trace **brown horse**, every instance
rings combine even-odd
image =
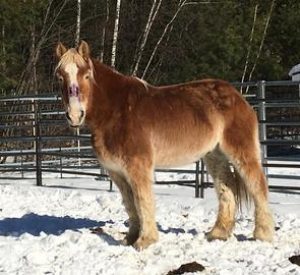
[[[155,87],[137,78],[123,75],[96,60],[91,58],[88,44],[83,41],[77,49],[72,48],[68,50],[60,43],[56,46],[56,54],[59,60],[56,71],[62,87],[64,103],[69,124],[73,127],[80,127],[85,121],[92,132],[92,143],[101,165],[107,169],[111,178],[120,190],[130,223],[129,231],[124,241],[125,244],[132,245],[137,249],[145,248],[158,240],[158,232],[155,217],[155,208],[152,187],[154,168],[176,166],[194,162],[203,158],[213,179],[219,202],[219,211],[215,225],[207,235],[208,240],[219,239],[226,240],[231,234],[234,226],[237,203],[241,198],[240,190],[244,190],[253,199],[255,207],[255,224],[254,237],[259,240],[272,241],[274,226],[267,200],[268,186],[260,164],[260,148],[258,138],[258,125],[255,113],[239,93],[228,82],[210,79],[169,86]],[[237,173],[231,171],[230,163],[234,166]]]

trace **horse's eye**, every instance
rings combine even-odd
[[[63,78],[62,76],[58,76],[58,79],[60,83],[62,83],[64,79]]]
[[[86,74],[84,78],[87,79],[89,79],[89,74]]]

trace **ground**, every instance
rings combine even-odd
[[[287,260],[291,256],[300,254],[300,194],[270,193],[270,204],[275,216],[277,230],[273,244],[252,240],[253,222],[252,210],[244,212],[238,215],[233,237],[226,241],[207,242],[204,235],[212,226],[216,218],[217,202],[213,189],[206,190],[204,199],[194,198],[194,190],[188,187],[168,186],[155,186],[157,214],[157,220],[160,231],[160,241],[141,252],[119,244],[127,229],[126,217],[118,190],[108,192],[108,183],[89,178],[64,179],[50,178],[44,180],[45,187],[36,187],[33,180],[0,180],[0,274],[147,274],[151,275],[166,274],[186,263],[195,261],[203,265],[206,269],[200,274],[300,274],[300,267]],[[91,228],[98,228],[98,234],[91,233]]]

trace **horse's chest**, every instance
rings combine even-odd
[[[121,160],[114,151],[109,148],[106,144],[104,139],[102,135],[92,136],[92,144],[98,159],[98,160],[102,166],[108,170],[118,171],[122,170]]]

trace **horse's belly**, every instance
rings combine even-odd
[[[184,142],[178,142],[177,146],[173,144],[165,144],[161,147],[156,150],[154,155],[156,155],[154,159],[156,168],[165,168],[176,167],[186,165],[197,161],[211,151],[216,147],[218,143],[218,139],[212,139],[205,142],[194,141],[196,142],[192,145],[188,144],[184,144]]]
[[[187,156],[189,157],[183,156],[179,156],[181,157],[175,156],[177,157],[171,156],[169,157],[167,156],[163,158],[159,159],[157,159],[155,164],[155,168],[172,168],[182,166],[193,163],[197,161],[204,156],[207,152],[205,153],[201,153],[197,154],[194,156]]]

